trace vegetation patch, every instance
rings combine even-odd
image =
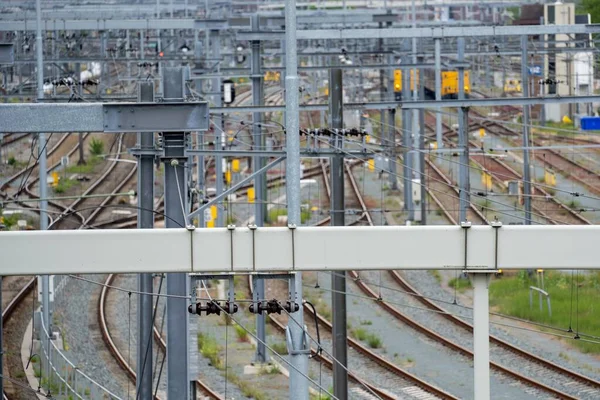
[[[94,156],[99,156],[103,154],[104,152],[104,143],[102,140],[93,138],[95,139],[92,139],[89,145],[89,149],[90,153]]]
[[[363,341],[367,339],[368,335],[367,331],[363,328],[355,328],[350,331],[351,336],[356,339],[360,341]]]
[[[271,349],[276,353],[280,355],[284,355],[288,354],[286,342],[277,342],[270,345]]]
[[[449,281],[448,284],[449,287],[463,293],[468,289],[471,289],[472,287],[470,280],[467,278],[461,277],[457,277],[459,278],[454,278]]]
[[[375,349],[380,348],[383,346],[383,342],[381,338],[375,334],[371,333],[367,335],[367,342],[370,347]]]
[[[236,324],[235,327],[236,335],[238,339],[238,341],[243,342],[248,342],[248,332],[241,326]]]
[[[490,289],[490,304],[501,313],[564,329],[572,328],[574,338],[578,331],[580,337],[585,338],[583,333],[597,336],[600,332],[600,321],[597,314],[597,304],[600,297],[600,272],[573,273],[553,272],[555,271],[544,272],[544,288],[550,294],[552,314],[550,317],[545,299],[544,299],[542,312],[539,306],[539,296],[534,294],[532,308],[529,302],[529,286],[540,287],[536,275],[529,276],[526,271],[520,271],[516,276],[510,277],[505,276],[492,282]],[[568,341],[585,353],[600,354],[600,345],[579,340]]]
[[[201,353],[206,358],[210,361],[211,365],[220,370],[224,370],[224,366],[220,355],[221,347],[214,338],[207,334],[200,332],[198,335],[198,346]]]
[[[79,183],[78,181],[71,179],[67,178],[64,178],[60,179],[57,185],[53,188],[54,192],[60,194],[64,193],[72,187]]]
[[[92,156],[87,160],[86,164],[77,165],[73,165],[66,168],[66,172],[69,174],[89,174],[93,172],[96,166],[104,160],[98,156]]]

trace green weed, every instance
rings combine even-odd
[[[536,275],[530,277],[525,271],[521,271],[515,276],[505,276],[501,279],[494,280],[490,286],[490,305],[497,308],[501,313],[565,329],[571,327],[573,330],[597,335],[600,330],[600,321],[597,317],[597,302],[600,297],[600,272],[595,272],[575,274],[551,271],[545,272],[544,281],[544,287],[551,297],[552,316],[549,315],[545,302],[542,311],[539,310],[538,296],[534,295],[534,305],[530,308],[529,300],[529,286],[539,286]],[[600,354],[600,348],[597,344],[573,339],[571,343],[585,353]]]
[[[102,140],[93,138],[95,139],[92,139],[89,146],[89,150],[92,155],[97,156],[102,155],[104,152],[104,143]]]

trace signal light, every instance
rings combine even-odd
[[[162,58],[164,56],[164,52],[162,51],[158,53],[158,56]]]

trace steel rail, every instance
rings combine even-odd
[[[473,352],[466,348],[457,344],[419,323],[400,311],[395,307],[381,299],[378,294],[363,281],[355,271],[350,271],[349,274],[353,277],[354,281],[361,290],[370,297],[374,299],[380,306],[397,319],[403,322],[439,343],[444,345],[466,356],[470,357],[474,356]],[[544,391],[560,398],[574,400],[577,398],[526,376],[503,366],[496,362],[490,360],[490,366],[496,370],[533,387]],[[351,171],[348,171],[349,177],[351,183],[356,197],[360,198],[362,197]],[[363,212],[369,213],[365,206]]]

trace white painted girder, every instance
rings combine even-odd
[[[15,275],[82,273],[201,272],[270,272],[275,271],[401,269],[465,269],[465,250],[468,269],[495,269],[496,245],[498,249],[498,267],[504,269],[542,268],[547,269],[598,269],[600,264],[595,245],[600,237],[600,226],[505,226],[498,228],[487,226],[474,226],[467,230],[467,243],[465,248],[465,229],[457,226],[390,226],[384,227],[339,227],[259,228],[254,231],[247,228],[237,228],[231,231],[226,228],[188,230],[182,229],[0,232],[0,251],[2,255],[1,275]],[[499,229],[496,243],[495,229]]]

